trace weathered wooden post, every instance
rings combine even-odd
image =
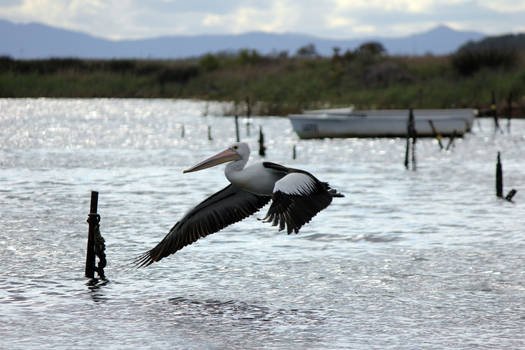
[[[265,152],[266,148],[264,145],[264,135],[262,131],[262,126],[260,126],[259,131],[259,154],[261,157],[265,157]]]
[[[406,169],[408,170],[409,168],[409,163],[410,145],[410,135],[407,128],[406,143],[405,153],[404,164]]]
[[[415,122],[413,123],[412,136],[412,170],[416,171],[415,170],[417,169],[416,162],[416,150],[417,134],[415,127]],[[413,120],[413,115],[412,118]]]
[[[240,142],[239,130],[238,119],[238,115],[235,115],[235,125],[236,141],[239,142]]]
[[[100,216],[97,212],[98,202],[98,192],[92,190],[91,195],[90,212],[87,221],[89,225],[88,239],[86,257],[85,276],[94,280],[94,273],[97,272],[100,278],[105,280],[104,270],[103,270],[107,263],[106,261],[105,248],[105,243],[104,239],[100,233],[99,224],[100,220]],[[96,267],[95,259],[98,255],[99,263]]]
[[[207,130],[208,140],[211,141],[213,140],[211,133],[211,127],[212,126],[208,125]]]
[[[507,101],[508,106],[507,113],[507,130],[510,134],[511,121],[512,113],[512,92],[509,92],[508,98]]]
[[[449,141],[446,147],[447,152],[454,144],[455,139],[457,135],[457,131],[455,129],[449,139]]]
[[[500,152],[499,151],[497,155],[496,176],[496,194],[498,198],[502,198],[503,196],[503,174],[501,160]]]
[[[496,194],[498,198],[503,198],[511,203],[513,198],[517,192],[517,190],[513,189],[512,188],[504,198],[503,195],[503,174],[500,151],[497,155],[496,176]]]
[[[415,121],[412,107],[409,110],[409,114],[407,122],[407,133],[406,142],[405,161],[404,163],[407,170],[409,168],[410,147],[412,150],[412,170],[416,170],[415,144],[417,139],[417,133],[415,127]]]
[[[436,128],[432,120],[430,120],[428,121],[431,127],[433,134],[433,136],[437,139],[440,149],[443,150],[443,148],[444,148],[441,140],[442,138],[442,136],[438,133]]]
[[[512,199],[517,192],[517,190],[513,189],[506,195],[505,200],[512,202]]]
[[[98,200],[98,191],[92,191],[91,194],[90,212],[87,221],[89,224],[88,238],[87,245],[86,259],[85,272],[85,276],[89,278],[94,278],[95,266],[95,234],[98,224],[100,220],[100,216],[97,214]]]
[[[294,143],[292,150],[292,159],[295,160],[296,158],[296,154],[297,156],[296,151],[296,146]]]

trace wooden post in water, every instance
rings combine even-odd
[[[438,133],[432,120],[430,120],[428,121],[430,125],[434,136],[437,140],[441,150],[444,148],[441,140],[442,138],[443,137],[439,134]]]
[[[407,122],[407,132],[406,143],[405,160],[404,164],[405,164],[406,169],[409,169],[409,165],[410,149],[411,147],[412,153],[412,170],[416,170],[415,144],[417,139],[417,133],[415,127],[415,121],[412,107],[409,110],[409,114]]]
[[[512,113],[512,92],[509,92],[508,98],[507,101],[508,106],[507,113],[507,130],[510,134],[511,121]]]
[[[511,203],[513,198],[517,192],[517,190],[513,189],[512,188],[504,198],[503,195],[503,174],[500,151],[497,155],[496,176],[496,194],[498,198],[503,198]]]
[[[264,135],[262,131],[262,126],[260,126],[259,131],[259,154],[261,157],[265,157],[265,152],[266,148],[264,145]]]
[[[517,192],[517,190],[513,189],[506,195],[505,200],[512,202],[512,199]]]
[[[292,159],[295,160],[296,158],[296,154],[297,156],[296,151],[296,146],[294,143],[292,151]]]
[[[214,140],[213,139],[211,135],[211,127],[212,126],[208,125],[207,130],[208,140],[210,141]]]
[[[417,134],[415,127],[415,122],[413,122],[412,137],[412,159],[412,170],[416,171],[415,170],[417,169],[416,162],[416,154],[415,150],[416,150]],[[411,112],[412,114],[412,109]]]
[[[410,145],[410,135],[407,128],[406,143],[405,153],[404,164],[406,169],[408,170],[409,168],[409,163]]]
[[[449,139],[449,141],[446,147],[447,152],[450,148],[450,147],[454,146],[454,142],[457,135],[457,131],[455,129]]]
[[[239,142],[240,142],[239,130],[238,119],[238,115],[235,115],[235,125],[236,141]]]
[[[184,138],[185,136],[185,128],[183,124],[181,127],[181,138]]]
[[[496,194],[498,198],[503,198],[503,174],[501,160],[500,153],[499,151],[497,155],[496,176]]]
[[[96,229],[98,225],[99,219],[99,215],[97,214],[98,200],[98,191],[92,191],[91,196],[90,211],[87,222],[89,223],[88,239],[87,244],[86,260],[85,271],[85,276],[89,278],[94,278],[95,266],[95,235]]]

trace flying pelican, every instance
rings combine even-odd
[[[139,267],[147,266],[172,254],[203,237],[216,232],[255,213],[272,199],[272,204],[263,220],[279,226],[279,232],[286,227],[288,234],[292,232],[298,233],[300,228],[331,203],[333,197],[344,197],[339,193],[330,187],[328,183],[320,181],[311,174],[303,170],[290,168],[271,162],[259,162],[246,167],[251,152],[247,143],[237,142],[225,150],[182,172],[187,173],[201,170],[227,162],[224,174],[231,184],[208,198],[193,208],[179,221],[175,224],[164,238],[153,248],[137,258],[134,263]]]

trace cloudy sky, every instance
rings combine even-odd
[[[361,38],[369,36],[401,36],[427,30],[442,23],[459,30],[471,30],[493,35],[508,33],[525,32],[525,0],[269,0],[265,1],[247,0],[0,0],[0,18],[20,23],[39,22],[58,27],[75,30],[110,39],[130,39],[152,37],[164,35],[179,35],[239,33],[250,31],[289,32],[301,33],[330,38]]]

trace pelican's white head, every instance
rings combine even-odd
[[[250,153],[250,149],[248,144],[243,142],[236,142],[229,146],[229,150],[230,149],[237,153],[240,157],[240,159],[247,160],[248,160]]]
[[[250,149],[247,143],[241,142],[234,143],[225,150],[203,161],[188,169],[182,172],[185,173],[201,170],[230,161],[241,161],[243,167],[249,157]]]

